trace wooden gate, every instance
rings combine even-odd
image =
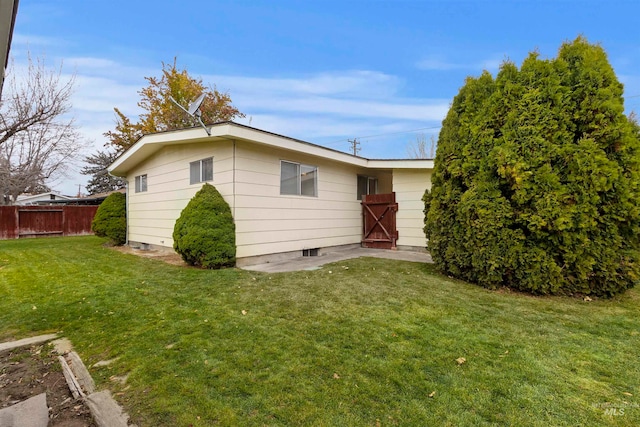
[[[379,194],[363,196],[362,207],[363,205],[363,235],[362,246],[369,248],[395,249],[398,237],[398,233],[396,229],[396,214],[398,206],[395,200],[395,193]]]

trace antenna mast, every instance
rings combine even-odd
[[[196,100],[189,104],[189,110],[186,109],[181,105],[171,96],[169,96],[170,100],[181,109],[189,115],[194,118],[196,118],[202,127],[206,132],[208,136],[211,136],[210,130],[206,127],[201,118],[201,114],[200,107],[205,97],[203,92]]]

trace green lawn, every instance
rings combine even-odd
[[[103,248],[101,239],[93,237],[0,241],[0,339],[17,338],[55,331],[71,339],[88,367],[98,361],[119,357],[111,366],[90,369],[100,388],[110,388],[138,426],[285,425],[343,426],[414,425],[480,426],[485,425],[589,426],[600,425],[640,425],[640,369],[637,362],[640,346],[640,301],[638,289],[612,300],[585,301],[566,298],[538,298],[502,291],[489,291],[436,274],[431,265],[375,259],[349,260],[310,272],[263,274],[237,270],[209,271],[172,266]],[[129,375],[123,386],[112,378]]]

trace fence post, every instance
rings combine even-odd
[[[19,222],[19,210],[18,206],[13,206],[15,214],[15,222],[14,220],[15,227],[13,235],[14,235],[14,239],[18,239],[19,237],[19,231],[20,227]]]

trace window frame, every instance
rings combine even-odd
[[[378,194],[378,178],[374,176],[360,175],[359,173],[357,176],[357,183],[356,187],[357,191],[357,200],[363,200],[363,195]],[[360,193],[360,179],[366,179],[366,192],[363,194]],[[371,186],[372,180],[374,185],[373,192]]]
[[[141,175],[135,176],[135,193],[146,192],[148,191],[148,178],[147,174],[143,174]]]
[[[189,163],[189,173],[190,185],[198,184],[205,182],[212,182],[214,177],[213,162],[213,156],[201,159]],[[204,175],[205,168],[203,167],[203,163],[210,160],[211,164],[211,174],[210,179],[206,179]],[[197,165],[198,171],[198,181],[194,181],[192,172],[195,165]]]
[[[318,197],[319,170],[318,166],[287,160],[280,159],[280,195],[291,196]],[[295,193],[289,190],[283,191],[283,164],[296,165],[296,188]],[[308,173],[313,173],[313,194],[303,193],[303,188],[308,188],[303,182],[303,176]]]

